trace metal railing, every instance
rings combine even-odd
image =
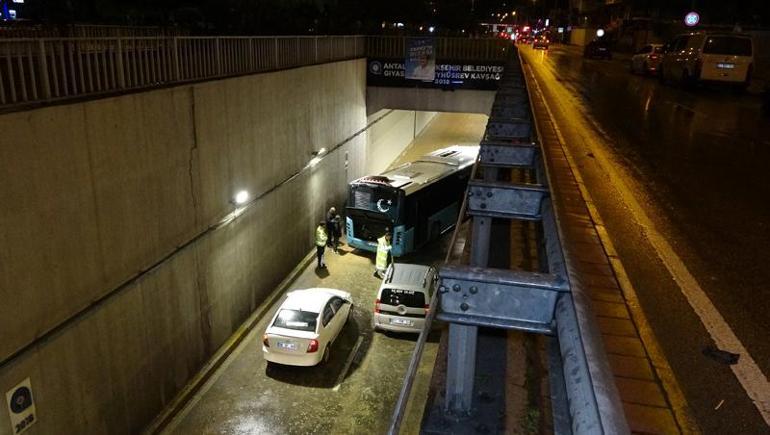
[[[365,38],[361,36],[335,36],[313,37],[292,36],[288,37],[173,37],[8,39],[0,41],[0,109],[20,105],[164,86],[173,84],[247,74],[355,58],[364,57]]]
[[[503,61],[508,58],[512,45],[510,41],[499,38],[470,38],[448,37],[435,37],[435,57],[438,62],[443,61],[479,60],[492,61]],[[372,57],[403,59],[405,55],[406,37],[400,36],[368,36],[366,43],[367,56]]]
[[[472,418],[478,327],[489,327],[549,335],[553,337],[549,351],[549,378],[555,434],[624,434],[629,432],[622,406],[589,303],[579,286],[571,286],[562,247],[557,217],[551,200],[550,179],[540,145],[533,142],[532,113],[526,82],[517,56],[511,56],[494,102],[476,165],[483,168],[483,179],[470,179],[463,210],[472,218],[470,265],[446,265],[439,270],[438,311],[435,318],[449,323],[444,413],[454,416],[450,421]],[[488,268],[491,239],[492,218],[537,222],[541,238],[539,272]],[[397,435],[430,323],[426,321],[425,329],[420,335],[391,422],[389,434]],[[500,168],[525,170],[535,183],[515,183],[497,180]]]
[[[387,36],[293,36],[267,37],[140,37],[88,37],[80,38],[0,39],[0,109],[22,107],[26,105],[158,87],[188,82],[234,76],[363,57],[403,58],[406,38]],[[511,49],[510,42],[498,39],[436,38],[436,56],[439,61],[504,60]],[[115,31],[112,27],[83,30],[98,32]]]

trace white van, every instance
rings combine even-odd
[[[383,330],[403,332],[419,333],[423,328],[428,311],[431,298],[437,285],[438,277],[436,269],[428,266],[400,263],[393,263],[388,269],[377,294],[372,321],[374,331]]]
[[[739,85],[745,88],[750,84],[754,61],[753,56],[753,43],[750,36],[736,33],[722,33],[706,32],[680,35],[675,38],[664,47],[663,59],[659,67],[659,74],[662,81],[678,81],[684,84],[690,84],[700,81],[730,83]]]

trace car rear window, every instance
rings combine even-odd
[[[725,36],[714,36],[707,39],[702,53],[709,54],[733,55],[744,56],[751,56],[752,52],[752,47],[751,40],[748,38]]]
[[[386,288],[382,290],[380,299],[381,303],[394,306],[403,305],[410,308],[423,308],[425,305],[425,296],[423,292],[417,292],[410,290]]]
[[[283,328],[304,331],[314,332],[316,329],[316,325],[318,313],[316,313],[305,311],[282,309],[276,318],[273,326]]]

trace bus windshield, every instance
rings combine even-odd
[[[350,191],[349,206],[356,209],[368,211],[383,215],[393,222],[397,222],[399,217],[399,190],[392,187],[372,184],[352,184]]]

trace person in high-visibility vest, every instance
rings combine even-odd
[[[384,235],[378,239],[378,243],[377,248],[375,264],[375,276],[383,277],[392,259],[391,247],[392,249],[391,240],[391,236],[388,230]]]
[[[326,265],[324,261],[324,253],[328,238],[325,221],[321,221],[317,227],[315,235],[315,240],[318,268],[326,268]]]

